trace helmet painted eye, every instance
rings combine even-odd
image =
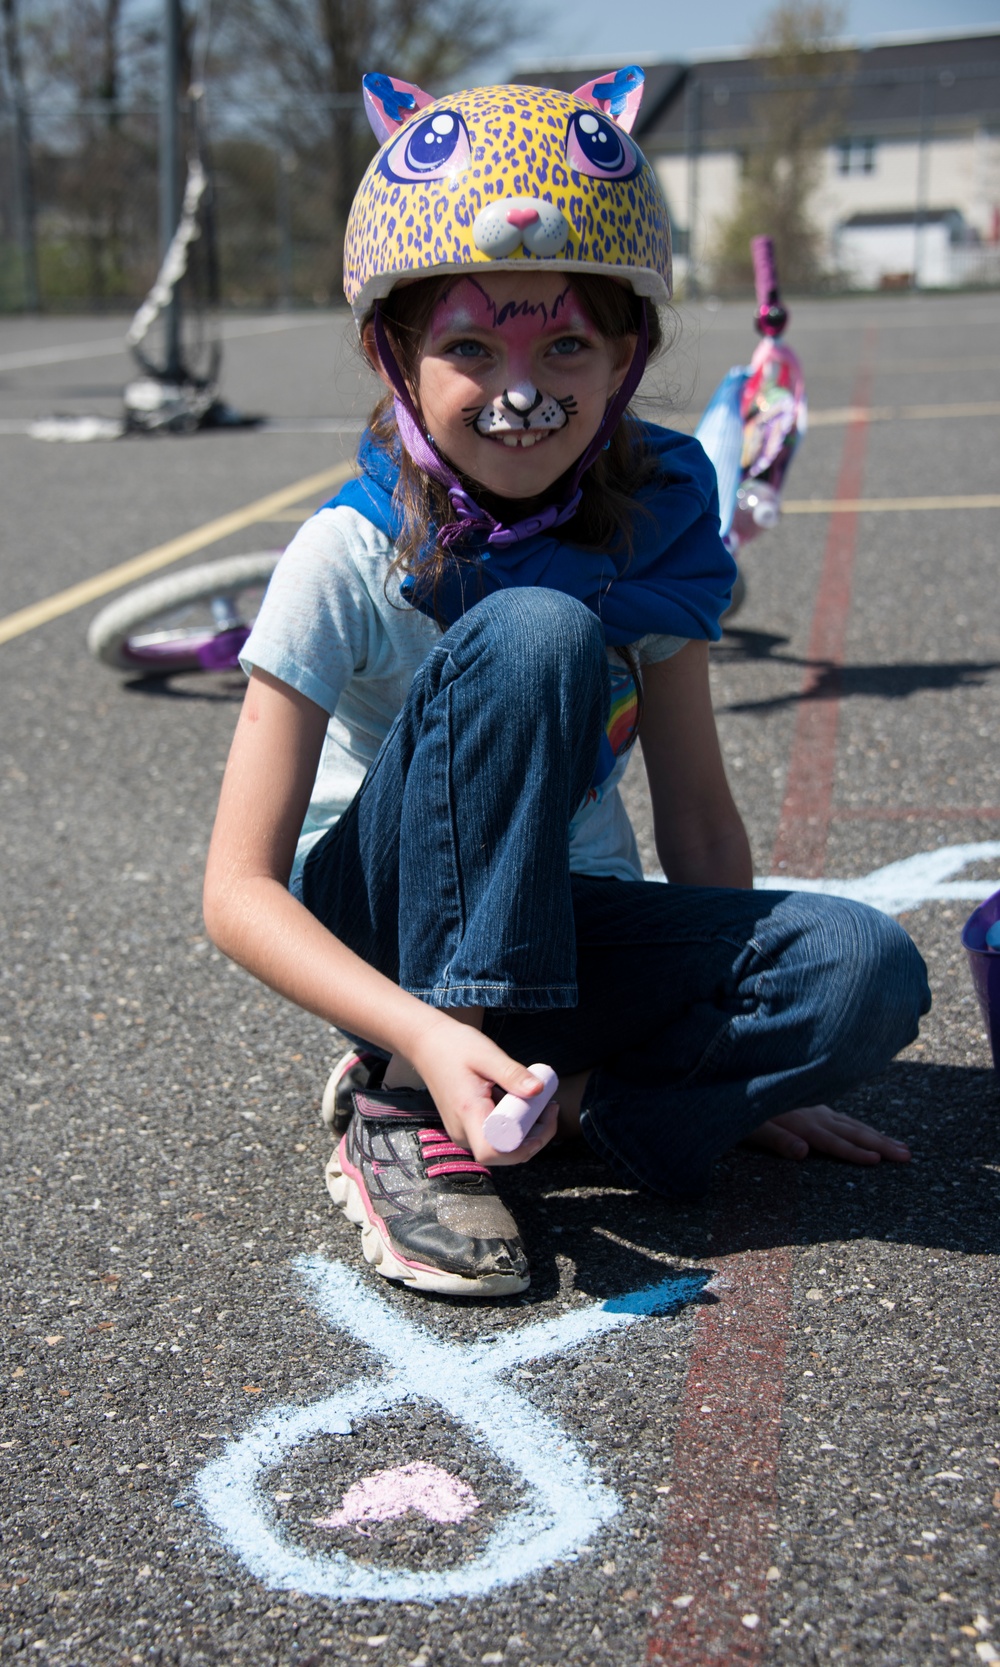
[[[404,183],[440,179],[464,169],[470,165],[471,151],[467,129],[460,115],[455,111],[439,110],[434,113],[407,120],[400,134],[379,163],[379,169],[388,180]]]
[[[642,158],[620,128],[594,111],[573,114],[570,120],[566,141],[566,157],[569,167],[580,173],[596,178],[625,179],[637,173],[642,165]]]

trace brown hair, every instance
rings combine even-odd
[[[568,526],[576,543],[597,547],[621,539],[629,549],[637,492],[657,475],[657,466],[644,448],[635,422],[626,414],[611,437],[610,444],[583,476],[581,505]],[[442,526],[454,518],[445,489],[419,469],[404,450],[394,498],[403,520],[392,571],[414,572],[417,568],[436,583],[446,561],[462,559],[461,544],[449,552],[425,550],[428,525]],[[571,284],[603,337],[617,342],[639,331],[642,308],[646,314],[650,361],[663,348],[663,332],[656,308],[619,281],[594,274],[573,274]],[[396,287],[379,307],[395,356],[408,383],[414,383],[421,344],[437,302],[455,280],[453,275],[443,275]],[[380,399],[368,421],[373,438],[390,449],[398,441],[391,394]],[[475,480],[462,480],[471,497],[501,514],[511,506],[495,504]],[[554,484],[549,495],[556,498],[566,477]],[[371,320],[370,314],[363,325],[363,335]]]

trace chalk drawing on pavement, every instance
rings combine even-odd
[[[364,1524],[391,1521],[412,1510],[438,1523],[458,1523],[479,1508],[480,1502],[467,1484],[435,1465],[418,1461],[376,1472],[352,1485],[345,1494],[338,1511],[326,1517],[311,1519],[315,1526],[333,1529],[353,1524],[360,1533],[366,1532]]]
[[[560,1560],[572,1560],[594,1533],[621,1510],[621,1501],[596,1473],[584,1451],[551,1415],[539,1411],[504,1376],[525,1362],[556,1354],[656,1315],[671,1314],[700,1295],[709,1277],[703,1273],[684,1275],[468,1345],[444,1343],[395,1310],[345,1265],[313,1255],[295,1263],[322,1318],[377,1355],[387,1369],[308,1406],[278,1406],[260,1417],[199,1473],[195,1485],[200,1504],[230,1550],[266,1586],[344,1601],[371,1600],[432,1603],[445,1598],[477,1596],[527,1577]],[[350,1437],[356,1424],[414,1399],[435,1403],[493,1453],[525,1485],[526,1501],[497,1524],[479,1555],[440,1571],[377,1566],[356,1561],[338,1549],[320,1553],[294,1545],[261,1484],[293,1449],[325,1433]],[[394,1490],[384,1471],[366,1479],[383,1505]],[[348,1490],[339,1513],[357,1512],[365,1495]],[[456,1490],[451,1502],[471,1502]]]

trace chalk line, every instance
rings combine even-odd
[[[391,1369],[385,1375],[369,1377],[308,1407],[279,1406],[266,1413],[199,1473],[195,1486],[201,1505],[231,1551],[269,1588],[297,1590],[340,1601],[367,1599],[432,1603],[448,1597],[477,1596],[521,1580],[559,1560],[572,1559],[592,1535],[622,1508],[617,1495],[598,1477],[585,1453],[551,1416],[540,1411],[500,1377],[518,1363],[561,1352],[649,1317],[675,1312],[704,1289],[706,1273],[683,1275],[493,1338],[462,1346],[436,1340],[425,1329],[391,1308],[346,1266],[313,1255],[295,1263],[321,1316],[334,1328],[347,1332]],[[414,1398],[436,1403],[479,1442],[485,1443],[525,1489],[525,1501],[498,1524],[480,1554],[446,1571],[380,1567],[359,1563],[336,1549],[321,1555],[293,1545],[262,1490],[263,1479],[295,1448],[323,1433],[349,1437],[357,1423]]]

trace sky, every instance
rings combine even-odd
[[[573,58],[600,59],[599,69],[646,62],[690,59],[748,47],[771,6],[773,0],[702,0],[699,5],[673,0],[564,0],[557,7],[548,0],[532,0],[523,10],[537,19],[532,36],[488,64],[477,67],[476,80],[509,74],[514,68]],[[862,45],[895,33],[947,34],[975,30],[1000,30],[1000,0],[848,0],[844,36]]]

